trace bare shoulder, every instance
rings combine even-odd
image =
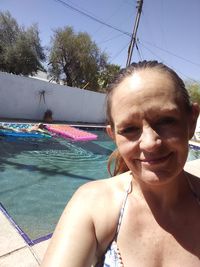
[[[66,209],[71,209],[75,211],[80,210],[79,217],[80,213],[84,213],[85,217],[87,213],[87,218],[90,218],[94,226],[97,240],[99,244],[102,244],[103,250],[113,237],[115,233],[116,227],[118,220],[120,211],[124,198],[127,188],[130,183],[131,176],[129,172],[110,178],[95,181],[87,183],[80,187],[75,193],[69,203]]]
[[[69,262],[73,262],[74,266],[91,266],[92,262],[101,255],[106,249],[113,238],[115,233],[120,210],[123,200],[125,191],[130,180],[130,174],[124,173],[124,174],[111,178],[96,181],[85,184],[78,189],[68,203],[59,221],[55,230],[44,260],[44,266],[55,266],[55,262],[60,266],[68,266]]]
[[[105,179],[95,181],[87,183],[83,185],[77,190],[73,196],[71,201],[80,201],[86,203],[90,206],[90,204],[91,204],[93,208],[95,203],[97,205],[103,202],[111,201],[115,201],[118,197],[118,203],[119,201],[119,196],[124,194],[130,181],[131,177],[129,172],[127,172],[117,176]]]

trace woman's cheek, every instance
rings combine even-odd
[[[135,144],[135,142],[130,141],[124,138],[122,138],[116,142],[118,149],[118,150],[122,157],[126,157],[124,158],[131,156],[132,158],[133,153],[136,149]]]

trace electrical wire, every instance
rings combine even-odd
[[[176,71],[183,75],[184,76],[188,79],[194,82],[196,82],[198,81],[194,79],[183,73],[179,70],[173,66],[172,66],[169,64],[159,56],[153,52],[153,51],[148,48],[138,40],[138,41],[140,44],[141,45],[152,54],[162,62],[172,68]]]
[[[103,21],[99,19],[92,15],[88,14],[88,12],[83,11],[78,8],[75,7],[69,4],[62,0],[54,0],[54,1],[59,3],[63,5],[67,8],[72,9],[72,10],[81,14],[101,24],[119,32],[127,36],[131,37],[132,35],[131,33],[124,31]],[[170,51],[159,47],[159,46],[153,44],[147,41],[143,40],[142,41],[143,42],[160,50],[173,56],[183,60],[196,66],[200,67],[200,64],[197,63],[185,58]],[[123,47],[120,51],[119,53],[121,53],[125,48]],[[151,51],[151,53],[155,55],[156,54]],[[142,44],[144,47],[144,43],[143,45],[140,40],[140,44]],[[149,49],[145,47],[146,49],[150,51]],[[191,79],[190,77],[189,79]]]
[[[118,57],[122,52],[123,50],[124,52],[124,49],[128,48],[129,44],[129,42],[121,49],[120,50],[120,51],[114,55],[111,59],[111,61],[112,61]]]
[[[200,67],[200,64],[197,63],[185,58],[170,51],[159,47],[158,46],[151,43],[147,41],[142,40],[142,42],[143,42],[160,50],[173,56],[183,60],[194,65],[198,67]],[[141,44],[141,41],[140,42]]]
[[[77,12],[95,21],[112,29],[122,33],[128,36],[131,36],[131,34],[125,31],[121,30],[120,29],[105,22],[85,12],[75,7],[74,7],[71,5],[62,0],[53,0],[60,3],[66,7],[72,9],[72,10]]]
[[[136,48],[140,59],[142,62],[142,58],[138,45],[136,40]]]
[[[120,34],[113,36],[113,37],[103,41],[97,43],[100,44],[105,43],[113,40],[123,35],[121,34]]]
[[[122,4],[119,6],[118,6],[114,12],[111,12],[113,13],[109,15],[108,22],[115,14],[116,16],[116,13],[121,11],[121,8]],[[104,25],[100,25],[95,31],[95,34],[101,30],[101,27],[102,29]]]

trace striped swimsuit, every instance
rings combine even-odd
[[[99,264],[96,265],[96,267],[124,267],[120,253],[119,249],[117,245],[117,239],[122,221],[123,216],[129,192],[130,192],[132,183],[131,182],[127,190],[126,191],[125,197],[120,212],[117,228],[114,239],[113,239],[106,252],[104,256],[104,261]]]

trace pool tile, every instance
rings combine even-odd
[[[26,246],[26,244],[22,237],[21,237],[17,231],[5,216],[1,211],[0,214],[0,256],[4,255],[11,252],[12,251],[22,248]],[[2,266],[1,263],[0,266]]]
[[[15,266],[20,267],[38,267],[39,265],[38,263],[30,251],[29,248],[26,247],[6,255],[2,257],[0,257],[0,266],[3,267],[11,267]]]
[[[42,242],[41,242],[33,246],[32,248],[37,257],[40,261],[41,262],[43,258],[46,251],[48,245],[50,241],[50,239],[47,240]]]

